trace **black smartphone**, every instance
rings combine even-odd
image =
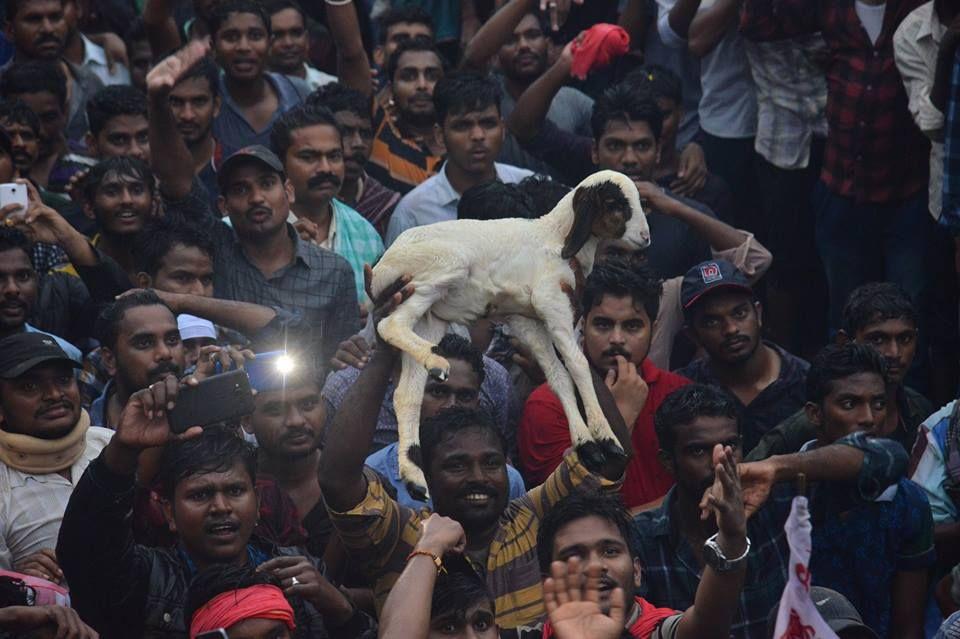
[[[183,387],[178,394],[175,407],[168,415],[168,421],[171,431],[175,433],[182,433],[192,426],[204,426],[220,422],[234,420],[254,412],[254,400],[247,373],[241,369],[226,372],[201,380],[198,385]]]

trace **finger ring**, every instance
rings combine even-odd
[[[291,586],[294,586],[300,584],[299,580],[295,577],[295,576],[291,578]]]

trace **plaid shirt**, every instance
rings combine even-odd
[[[750,554],[747,559],[747,574],[734,621],[731,627],[731,635],[737,639],[768,639],[767,618],[772,608],[779,602],[787,577],[789,551],[784,530],[795,489],[791,484],[779,484],[774,487],[766,503],[748,521],[748,535],[752,543]],[[643,569],[644,578],[638,594],[657,605],[683,610],[693,605],[703,569],[670,514],[677,494],[675,487],[667,495],[660,508],[639,514],[634,520],[634,545]],[[864,452],[864,461],[853,492],[861,500],[872,500],[904,475],[907,461],[905,452],[899,444],[890,440],[869,438],[863,433],[855,433],[835,442],[854,447]]]
[[[857,202],[884,204],[899,201],[914,195],[926,186],[929,143],[913,123],[902,79],[895,65],[892,40],[896,28],[911,11],[921,4],[921,0],[887,0],[882,29],[875,46],[871,43],[856,13],[854,0],[818,0],[817,4],[806,0],[745,0],[741,26],[744,36],[755,41],[771,41],[820,31],[831,53],[827,76],[828,98],[826,111],[829,128],[821,178],[829,189],[840,196],[852,198]]]

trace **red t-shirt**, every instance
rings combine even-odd
[[[658,407],[671,392],[692,382],[686,378],[658,368],[647,359],[641,363],[640,374],[649,386],[649,397],[635,423],[632,434],[633,456],[628,464],[622,494],[625,505],[629,508],[643,505],[661,498],[674,484],[673,477],[663,468],[657,457],[659,446],[654,427],[653,417]],[[546,383],[532,391],[525,405],[518,431],[518,446],[521,465],[530,484],[541,484],[561,462],[564,453],[571,445],[568,423],[560,401]]]

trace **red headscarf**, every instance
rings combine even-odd
[[[608,66],[615,59],[627,53],[629,49],[630,37],[623,28],[612,24],[600,23],[583,32],[582,39],[572,45],[573,60],[570,74],[580,79],[585,79],[590,71]]]
[[[630,636],[639,639],[648,639],[664,620],[680,613],[675,610],[667,608],[658,608],[641,597],[635,597],[635,603],[642,609],[638,618],[627,630]],[[555,635],[549,621],[543,626],[542,639],[549,639]]]
[[[198,634],[220,628],[227,628],[247,619],[266,619],[283,621],[291,631],[295,629],[294,615],[293,610],[283,593],[278,587],[267,584],[259,584],[250,587],[221,593],[209,601],[194,613],[190,626],[190,638],[194,639]]]

